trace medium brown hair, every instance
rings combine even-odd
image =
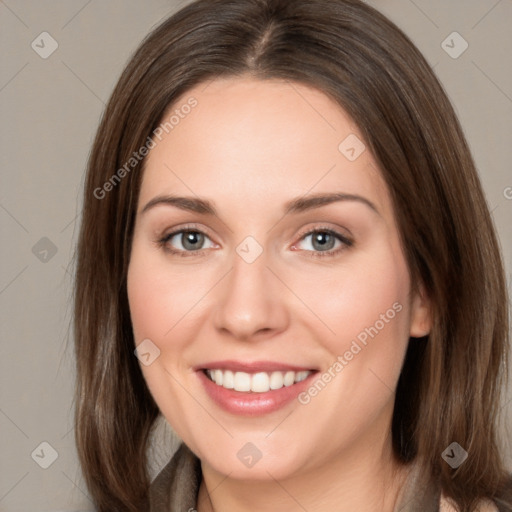
[[[201,0],[191,3],[153,30],[134,54],[120,78],[103,115],[90,156],[84,192],[82,221],[77,249],[74,323],[77,372],[75,425],[78,455],[87,485],[98,511],[140,511],[146,507],[149,482],[147,452],[149,436],[160,412],[147,387],[134,352],[135,347],[127,299],[126,280],[137,203],[144,163],[140,160],[105,192],[97,193],[147,141],[170,105],[194,85],[218,77],[249,75],[259,79],[276,78],[312,86],[336,101],[355,120],[389,187],[404,250],[413,283],[422,284],[433,305],[433,328],[427,337],[410,341],[398,386],[392,427],[394,455],[402,462],[421,460],[427,474],[435,479],[463,512],[470,512],[480,498],[489,497],[504,511],[512,511],[512,491],[500,452],[497,426],[508,353],[507,292],[498,242],[469,148],[450,102],[427,62],[405,34],[376,10],[357,0]],[[455,471],[442,459],[441,454],[455,440],[468,452],[468,459]]]

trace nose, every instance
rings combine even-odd
[[[276,276],[276,271],[268,267],[266,252],[265,251],[253,262],[249,263],[236,253],[233,258],[233,266],[231,270],[222,281],[216,297],[216,308],[214,316],[214,325],[219,332],[241,341],[247,341],[271,337],[287,328],[289,321],[289,312],[286,306],[286,288]]]

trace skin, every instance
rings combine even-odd
[[[364,511],[392,511],[408,470],[393,460],[390,433],[395,390],[409,338],[426,335],[430,328],[429,304],[422,294],[411,294],[411,280],[400,241],[389,192],[368,148],[354,161],[349,161],[337,147],[351,133],[364,140],[355,122],[340,107],[320,91],[300,84],[243,77],[216,80],[191,89],[171,107],[170,112],[193,95],[199,104],[152,149],[147,157],[140,193],[127,283],[135,343],[149,338],[161,352],[150,366],[141,365],[145,380],[163,415],[181,438],[201,460],[203,476],[199,494],[198,511]],[[397,302],[402,308],[306,406],[296,400],[276,412],[249,418],[226,412],[209,399],[192,367],[221,359],[280,361],[327,371],[365,328],[371,326]],[[335,202],[308,211],[283,215],[283,205],[293,198],[334,191],[357,195],[371,201],[377,211],[357,200]],[[145,205],[156,196],[169,193],[210,199],[219,214],[205,215],[161,204],[141,213]],[[175,229],[192,228],[207,234],[199,251],[188,250],[187,257],[172,254],[156,242]],[[350,247],[337,240],[327,250],[343,249],[331,257],[312,257],[323,250],[305,232],[327,227],[354,241]],[[253,263],[247,263],[235,250],[247,236],[252,236],[264,251]],[[248,441],[256,445],[263,457],[250,468],[241,463],[236,454]],[[166,246],[185,252],[181,235],[176,235]]]

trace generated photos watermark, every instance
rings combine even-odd
[[[113,190],[121,181],[128,174],[148,155],[149,151],[155,147],[162,139],[164,135],[169,133],[187,116],[191,113],[193,108],[197,106],[198,102],[196,98],[190,97],[186,102],[174,110],[173,113],[152,132],[153,137],[148,136],[146,142],[138,150],[133,152],[132,156],[100,187],[95,188],[93,192],[95,198],[100,200],[106,197],[107,193]]]
[[[343,355],[338,355],[337,358],[331,366],[321,374],[307,390],[300,393],[297,398],[300,403],[305,405],[311,402],[311,399],[318,395],[326,386],[330,382],[366,347],[369,341],[379,334],[382,329],[402,311],[403,307],[399,302],[395,302],[385,313],[380,314],[379,319],[374,322],[374,324],[362,330],[351,343],[350,348],[343,353]]]

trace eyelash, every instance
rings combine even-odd
[[[304,251],[311,254],[309,256],[314,258],[321,257],[334,257],[347,248],[353,246],[354,241],[330,228],[324,227],[319,227],[300,234],[300,241],[307,236],[319,233],[326,233],[338,239],[343,245],[337,249],[332,249],[328,251]],[[187,232],[198,233],[208,236],[207,234],[194,226],[186,226],[167,234],[156,242],[163,249],[171,254],[183,257],[200,256],[204,255],[205,250],[193,251],[186,251],[171,249],[167,244],[175,235]]]

